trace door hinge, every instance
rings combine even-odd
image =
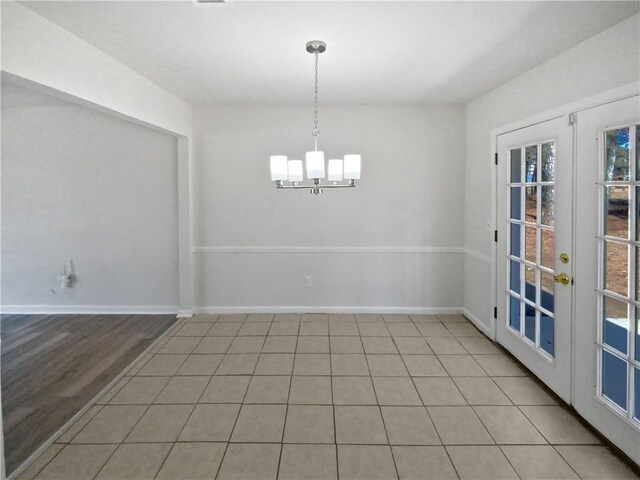
[[[498,165],[498,153],[496,152],[494,156],[495,165]]]
[[[494,242],[498,242],[498,231],[496,230],[494,230]]]
[[[497,307],[494,307],[493,311],[494,317],[494,319],[497,319]]]
[[[576,113],[570,113],[568,117],[568,125],[574,125],[576,121]]]

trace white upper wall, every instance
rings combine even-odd
[[[12,1],[2,1],[0,5],[2,20],[2,46],[1,67],[4,71],[90,102],[98,106],[180,135],[190,136],[191,120],[191,108],[188,103],[161,88],[97,48],[27,8]]]
[[[493,233],[486,228],[492,217],[491,193],[492,147],[491,129],[624,85],[640,81],[640,16],[636,14],[611,28],[585,41],[518,77],[466,106],[465,205],[465,247],[481,257],[489,257]],[[465,266],[465,307],[484,322],[489,323],[489,314],[493,306],[489,288],[490,264],[468,255]]]

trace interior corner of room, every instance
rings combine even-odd
[[[1,280],[2,478],[29,480],[70,476],[80,452],[95,450],[95,464],[82,464],[90,478],[125,478],[130,445],[140,424],[177,382],[207,378],[203,396],[189,401],[188,426],[200,408],[229,403],[244,412],[256,406],[246,398],[218,401],[216,395],[233,391],[230,383],[213,390],[216,380],[246,376],[246,392],[265,375],[273,389],[287,378],[286,404],[280,439],[263,441],[265,459],[278,445],[278,462],[263,478],[303,474],[285,467],[293,444],[330,444],[337,462],[327,476],[367,475],[364,462],[347,463],[373,444],[341,439],[335,424],[331,441],[288,441],[292,399],[296,381],[314,391],[329,383],[330,399],[313,407],[331,408],[333,420],[360,403],[337,402],[339,383],[367,377],[380,424],[389,425],[390,409],[422,408],[435,435],[422,443],[402,443],[388,427],[376,445],[390,478],[410,478],[413,470],[465,479],[483,459],[493,475],[545,478],[549,471],[530,469],[527,458],[552,465],[569,478],[590,478],[581,464],[589,458],[594,472],[640,473],[640,142],[640,18],[638,2],[205,2],[184,0],[169,2],[1,2]],[[177,478],[171,462],[198,440],[178,440],[180,431],[148,452],[150,478]],[[115,406],[130,408],[131,428],[110,440],[88,433]],[[241,441],[242,412],[224,440],[211,477],[231,475],[233,450],[254,440]],[[452,439],[447,409],[456,409],[482,432],[477,443]],[[112,401],[125,385],[143,377],[157,393],[137,405]],[[384,403],[381,392],[389,378],[408,380],[417,400]],[[289,373],[259,373],[263,356],[291,355]],[[501,421],[525,422],[532,435],[526,441],[504,440]],[[554,438],[553,424],[565,414],[589,432]],[[217,366],[252,355],[256,357],[250,372]],[[145,362],[177,362],[181,364],[150,374]],[[376,365],[387,354],[403,366]],[[336,365],[353,355],[342,374]],[[357,160],[357,172],[349,171],[348,160]]]

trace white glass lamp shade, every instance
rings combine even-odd
[[[332,181],[340,182],[343,178],[343,159],[330,159],[328,162],[328,180],[334,182]]]
[[[284,181],[288,179],[287,157],[282,155],[276,155],[270,157],[270,161],[271,177],[272,181]]]
[[[307,177],[310,179],[319,179],[325,177],[324,152],[320,151],[313,151],[309,152],[306,152],[305,156],[306,164]]]
[[[344,178],[349,180],[353,180],[360,179],[361,169],[361,155],[355,154],[349,154],[344,156]]]
[[[291,182],[299,182],[303,181],[303,164],[302,160],[288,160],[288,180]]]

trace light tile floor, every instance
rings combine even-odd
[[[202,315],[176,323],[144,357],[20,476],[20,480],[70,479],[314,479],[559,479],[588,478],[609,479],[636,478],[633,473],[570,414],[462,316],[390,315]]]

